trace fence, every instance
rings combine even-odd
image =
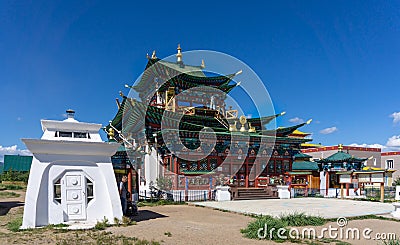
[[[365,190],[365,196],[368,198],[372,198],[372,199],[376,198],[379,199],[381,194],[381,191],[379,187],[367,187],[363,190]],[[390,187],[384,187],[384,199],[395,199],[396,189],[396,187],[392,187],[394,186]]]
[[[160,199],[178,202],[191,201],[202,201],[215,200],[215,190],[188,190],[187,192],[184,190],[179,190],[163,191],[159,190],[153,191],[148,191],[144,190],[132,196],[134,201],[143,200],[160,200]]]
[[[341,188],[331,188],[327,191],[326,189],[315,189],[295,188],[291,188],[291,196],[296,198],[297,197],[334,197],[339,198],[341,195]],[[376,199],[380,199],[381,192],[379,187],[367,187],[361,190],[359,190],[356,194],[353,189],[349,190],[351,196],[363,196],[367,198]],[[384,187],[384,199],[387,200],[395,199],[396,187]],[[344,189],[345,194],[346,196],[346,189]]]
[[[323,196],[323,190],[311,188],[308,188],[307,190],[304,188],[291,188],[291,196],[295,198],[298,197],[314,197]]]

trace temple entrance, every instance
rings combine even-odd
[[[87,183],[86,178],[83,171],[70,171],[65,173],[61,180],[61,191],[63,195],[61,195],[61,202],[63,206],[64,213],[66,214],[65,221],[78,220],[86,220],[86,208],[87,200],[86,195]]]

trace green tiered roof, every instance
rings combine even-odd
[[[316,171],[317,170],[319,169],[318,164],[316,162],[306,161],[298,161],[300,162],[295,161],[292,165],[292,170],[295,171],[312,170]]]
[[[342,151],[338,151],[338,152],[324,159],[317,160],[317,162],[322,163],[341,163],[345,162],[354,163],[360,163],[365,161],[369,158],[358,158],[351,155]]]

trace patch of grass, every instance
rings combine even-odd
[[[136,225],[136,221],[134,221],[129,218],[125,216],[123,216],[122,219],[122,223],[124,226],[135,225]]]
[[[22,217],[19,217],[7,223],[7,228],[11,231],[15,232],[19,231],[19,229],[22,224]]]
[[[121,224],[121,220],[120,220],[116,217],[114,217],[114,225],[118,226],[118,228]]]
[[[105,216],[102,221],[98,221],[95,225],[94,229],[97,230],[104,230],[109,226],[110,226],[108,219]]]
[[[163,234],[169,237],[173,236],[172,235],[171,232],[167,231],[169,232],[166,232]]]
[[[19,197],[20,195],[20,194],[13,192],[1,191],[0,193],[0,197],[2,198],[6,198]]]
[[[75,235],[68,238],[58,239],[57,240],[56,244],[60,245],[79,244],[112,244],[135,245],[158,245],[161,243],[154,241],[150,241],[142,239],[139,239],[135,237],[128,237],[121,235],[114,235],[110,232],[103,231],[101,232],[92,232],[88,232],[80,233],[76,232]]]
[[[388,217],[381,216],[370,214],[372,215],[367,215],[351,217],[346,217],[346,218],[348,221],[353,220],[357,220],[374,219],[390,221],[400,222],[400,220]],[[331,222],[335,222],[338,220],[335,218],[329,218],[331,219],[327,219],[325,220]]]
[[[282,215],[278,218],[282,221],[288,226],[319,226],[324,224],[327,222],[324,218],[317,216],[313,216],[307,215],[304,213],[294,213],[292,214]]]
[[[392,240],[387,240],[383,241],[383,244],[386,245],[400,245],[400,240],[398,239],[390,239]]]
[[[20,190],[25,189],[21,186],[17,185],[0,185],[0,190]]]
[[[63,228],[67,227],[70,225],[61,223],[59,224],[50,224],[42,228],[48,229]]]
[[[154,201],[148,200],[146,201],[141,201],[137,203],[138,208],[139,207],[150,206],[154,206],[171,205],[184,205],[188,203],[182,202],[178,202],[166,200],[160,200]]]
[[[278,241],[282,241],[278,236],[277,231],[281,228],[286,228],[286,224],[282,221],[279,219],[274,218],[271,216],[260,216],[253,221],[249,223],[247,227],[245,229],[241,229],[241,233],[246,237],[252,239],[260,239],[264,238],[265,239]],[[281,233],[281,237],[287,235],[288,230],[287,230],[283,233]],[[261,237],[257,236],[259,235],[259,230],[262,229],[262,232],[260,232]],[[274,229],[273,232],[271,232],[271,229]]]

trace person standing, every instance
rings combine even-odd
[[[119,184],[119,191],[121,203],[123,214],[125,217],[127,210],[127,195],[128,191],[126,185],[128,179],[126,175],[125,174],[122,178],[121,182]]]

